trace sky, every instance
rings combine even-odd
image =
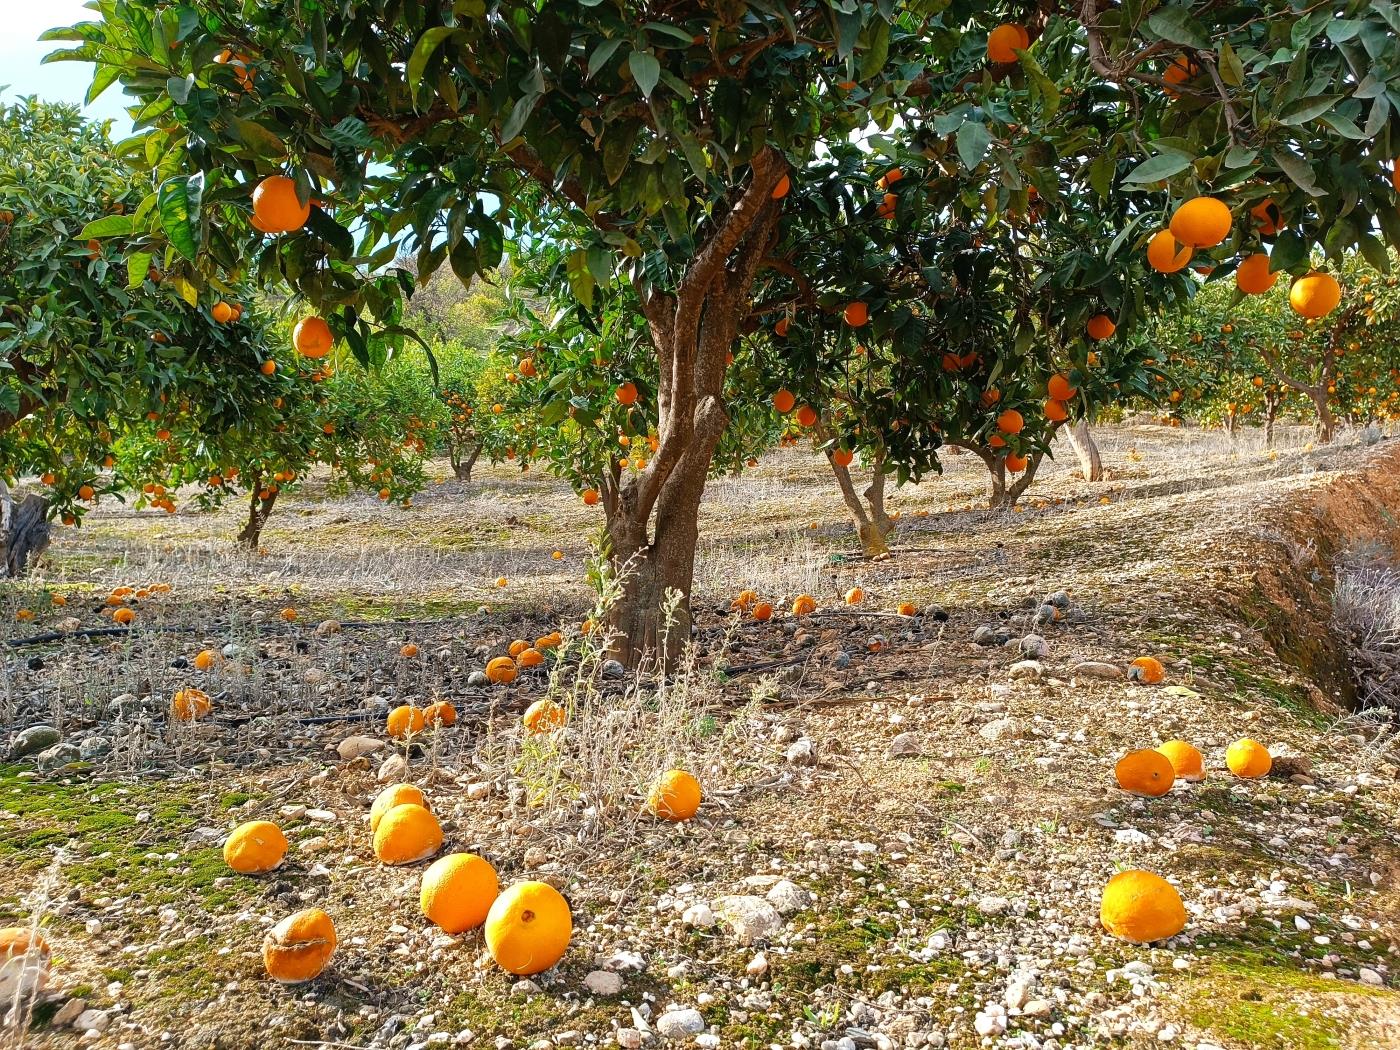
[[[0,0],[0,75],[0,100],[9,102],[20,96],[37,95],[46,100],[70,102],[81,105],[90,81],[93,67],[87,63],[69,62],[41,65],[42,57],[52,51],[73,45],[62,42],[40,42],[37,38],[45,29],[94,19],[94,14],[83,7],[82,0]],[[113,135],[119,138],[130,132],[130,123],[123,110],[123,98],[119,85],[113,85],[92,105],[84,109],[84,114],[94,120],[114,119]]]

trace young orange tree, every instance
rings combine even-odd
[[[96,63],[99,87],[118,80],[139,102],[143,148],[172,207],[144,215],[149,247],[177,245],[190,282],[249,267],[263,280],[285,282],[321,310],[361,358],[403,340],[400,303],[415,277],[386,269],[401,250],[413,253],[420,281],[446,263],[465,281],[495,266],[508,236],[560,245],[576,298],[588,309],[598,291],[625,281],[645,320],[656,380],[637,405],[654,420],[658,446],[645,468],[621,481],[606,518],[616,565],[628,567],[623,598],[611,612],[626,660],[657,647],[669,591],[690,593],[698,509],[714,452],[726,426],[725,363],[755,311],[755,283],[765,271],[791,264],[778,253],[787,198],[831,147],[878,129],[902,128],[935,168],[979,172],[987,202],[1035,188],[1054,199],[1056,158],[1082,156],[1088,183],[1168,183],[1175,197],[1216,191],[1229,213],[1262,189],[1283,198],[1299,237],[1337,254],[1372,237],[1366,217],[1378,216],[1391,242],[1400,242],[1394,192],[1382,173],[1395,120],[1383,91],[1356,97],[1357,77],[1386,78],[1396,33],[1379,10],[1344,18],[1274,0],[1241,11],[1205,0],[1161,6],[1142,16],[1090,0],[1072,5],[735,0],[731,3],[678,2],[655,8],[590,0],[489,0],[341,6],[194,0],[177,8],[149,2],[115,5],[101,19],[52,34],[78,43],[66,56]],[[1143,243],[1163,214],[1134,216],[1119,233],[1120,247]],[[855,300],[845,273],[808,274],[826,293]],[[1207,237],[1213,229],[1180,229],[1184,239],[1223,255],[1241,245]],[[669,629],[682,638],[690,628],[684,602]]]

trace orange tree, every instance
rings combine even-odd
[[[1354,257],[1339,267],[1340,298],[1334,310],[1323,317],[1299,317],[1281,286],[1249,296],[1241,293],[1236,282],[1209,278],[1187,312],[1161,320],[1152,333],[1159,347],[1170,355],[1168,366],[1174,381],[1172,396],[1181,415],[1234,428],[1242,420],[1260,418],[1270,439],[1279,414],[1301,406],[1312,416],[1321,441],[1331,441],[1339,418],[1354,423],[1393,420],[1400,401],[1400,362],[1394,349],[1400,341],[1400,278],[1376,273]]]
[[[258,418],[265,396],[264,318],[234,316],[240,290],[225,284],[212,285],[202,299],[190,284],[166,271],[164,259],[92,237],[125,226],[149,195],[148,187],[121,169],[104,128],[84,122],[74,108],[26,100],[0,109],[0,465],[0,484],[24,475],[39,476],[43,484],[17,503],[0,486],[0,574],[17,575],[49,541],[51,519],[57,516],[72,524],[105,493],[119,491],[124,483],[113,471],[115,445],[129,428],[151,416],[162,418],[178,404],[198,405],[199,412]]]
[[[591,0],[439,0],[407,5],[130,1],[103,8],[104,19],[52,33],[77,45],[61,57],[95,62],[98,87],[118,80],[137,99],[143,156],[160,171],[167,198],[186,205],[147,214],[148,246],[182,245],[182,272],[196,284],[249,265],[262,280],[285,282],[323,311],[360,357],[402,339],[400,302],[414,276],[385,269],[402,249],[413,253],[420,280],[447,263],[464,280],[495,266],[507,235],[554,239],[567,253],[574,294],[587,308],[599,286],[627,281],[645,320],[657,380],[641,407],[655,419],[658,448],[645,469],[621,482],[606,521],[616,562],[631,567],[612,618],[628,660],[657,643],[668,591],[690,592],[698,508],[715,449],[727,424],[724,364],[753,313],[755,280],[775,265],[785,199],[827,149],[871,128],[903,130],[945,166],[983,167],[990,193],[1057,195],[1053,180],[1035,181],[1061,154],[1095,152],[1085,178],[1100,185],[1131,161],[1125,181],[1168,184],[1174,196],[1210,189],[1239,205],[1261,190],[1285,196],[1293,232],[1335,254],[1371,242],[1367,216],[1378,215],[1389,240],[1400,242],[1394,192],[1382,174],[1396,122],[1384,90],[1355,94],[1358,76],[1385,83],[1396,37],[1383,12],[1357,5],[1347,18],[1274,0],[1246,6],[1202,0],[1142,9],[1048,0],[1040,5],[840,0],[678,2],[652,8]],[[1162,215],[1138,214],[1119,232],[1125,243],[1143,241]],[[690,625],[684,603],[671,628],[682,638]],[[843,295],[844,274],[813,275]],[[999,21],[1020,26],[991,36]]]

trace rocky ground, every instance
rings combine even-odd
[[[0,925],[40,923],[54,950],[50,981],[26,1037],[10,1028],[0,1046],[191,1047],[757,1047],[1394,1046],[1399,1028],[1400,754],[1387,716],[1346,711],[1347,673],[1326,627],[1329,585],[1338,559],[1396,557],[1400,446],[1357,440],[1318,450],[1299,432],[1268,451],[1253,438],[1125,425],[1102,432],[1110,479],[1087,485],[1061,455],[1015,515],[976,510],[986,479],[969,456],[951,458],[946,476],[900,489],[894,559],[862,561],[833,486],[812,454],[777,454],[743,477],[714,483],[703,530],[696,653],[660,693],[576,643],[565,660],[506,689],[480,685],[485,659],[558,626],[572,636],[594,601],[584,576],[598,517],[551,479],[503,472],[434,486],[406,512],[314,490],[279,506],[258,557],[232,549],[237,513],[165,516],[103,508],[80,532],[65,530],[41,574],[3,593],[2,637],[18,641],[65,625],[108,627],[97,611],[114,585],[171,584],[137,603],[137,630],[19,647],[7,654],[0,708],[12,750],[0,773]],[[371,851],[367,807],[383,782],[422,784],[453,848],[488,856],[505,882],[540,877],[567,894],[576,931],[561,965],[528,981],[493,966],[478,934],[442,935],[418,913],[419,866],[384,868]],[[1189,908],[1185,933],[1150,948],[1113,940],[1097,926],[1099,889],[1120,867],[1146,867],[1173,880]],[[330,969],[313,984],[282,988],[262,974],[261,937],[283,915],[314,903],[333,915],[341,942]],[[1179,736],[1204,752],[1210,775],[1150,801],[1118,792],[1111,771],[1121,753]],[[228,828],[258,817],[279,821],[293,844],[287,865],[262,880],[231,875],[219,852]],[[665,826],[638,811],[653,774],[678,763],[698,773],[707,796],[697,820]],[[449,697],[462,720],[401,750],[382,734],[390,705]],[[818,614],[757,624],[729,613],[729,600],[746,585],[783,607],[804,590],[819,598]],[[1266,781],[1237,781],[1222,766],[1225,745],[1248,734],[1283,759]],[[570,728],[550,739],[521,738],[518,712],[547,693],[572,704]],[[214,697],[212,717],[190,725],[167,721],[170,693],[190,684]],[[1142,654],[1168,665],[1163,686],[1131,685],[1121,669]],[[1036,623],[1041,598],[1063,589],[1072,607],[1058,623]],[[227,654],[210,673],[189,664],[206,646]],[[853,584],[867,593],[856,609],[837,600]]]

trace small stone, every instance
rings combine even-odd
[[[746,966],[746,974],[751,977],[758,977],[766,973],[769,967],[769,963],[766,954],[760,952],[752,958]]]
[[[52,748],[62,740],[62,735],[55,727],[45,724],[37,724],[27,728],[18,734],[11,745],[9,754],[10,760],[26,757]]]
[[[474,670],[469,674],[467,682],[468,686],[475,688],[483,688],[487,687],[491,684],[489,679],[483,670]]]
[[[779,880],[772,886],[767,895],[768,902],[774,906],[781,915],[788,916],[809,908],[812,903],[812,896],[807,890],[789,880]]]
[[[376,778],[379,783],[397,783],[406,779],[408,771],[408,762],[402,755],[394,754],[386,758],[379,768]]]
[[[72,1027],[76,1030],[83,1032],[95,1031],[99,1033],[105,1032],[111,1023],[111,1012],[93,1009],[87,1009],[77,1016],[72,1023]]]
[[[35,764],[40,770],[47,771],[55,770],[81,760],[81,749],[75,744],[61,743],[53,746],[35,756]]]
[[[1038,660],[1029,659],[1016,662],[1009,669],[1009,676],[1013,681],[1026,680],[1039,680],[1043,675],[1044,667]]]
[[[622,663],[614,659],[609,659],[604,662],[601,669],[603,677],[612,680],[619,680],[626,677],[626,669]]]
[[[335,822],[337,818],[335,813],[331,811],[323,809],[308,809],[305,814],[307,819],[319,823],[331,823]]]
[[[1014,736],[1015,722],[1011,717],[1004,717],[984,724],[979,730],[979,735],[984,739],[990,742],[995,742],[1009,735]]]
[[[918,757],[923,753],[917,735],[912,732],[905,732],[898,735],[891,740],[887,750],[887,758],[912,757]]]
[[[466,798],[471,801],[478,801],[487,797],[492,793],[494,787],[492,783],[485,781],[479,781],[468,784],[465,790]]]
[[[584,980],[584,986],[591,994],[608,997],[616,996],[621,993],[624,984],[623,979],[619,974],[605,970],[594,970],[587,975]]]
[[[66,1001],[54,1014],[49,1023],[52,1028],[61,1028],[70,1027],[73,1023],[86,1009],[86,1001],[81,998],[74,998]]]
[[[1380,986],[1384,985],[1384,980],[1382,976],[1378,971],[1365,967],[1359,969],[1358,978],[1361,984],[1376,986]]]
[[[340,622],[333,619],[327,619],[318,624],[314,632],[316,636],[323,637],[334,634],[339,633],[342,628]]]
[[[615,1034],[617,1045],[625,1050],[638,1050],[643,1044],[643,1037],[641,1032],[633,1028],[619,1028]]]
[[[1010,901],[1004,897],[988,895],[980,898],[977,903],[977,910],[989,916],[999,916],[1004,914],[1010,909]]]
[[[1021,1009],[1022,1016],[1035,1017],[1040,1017],[1049,1016],[1054,1008],[1050,1000],[1040,999],[1029,1000]]]
[[[551,857],[550,851],[542,846],[531,846],[526,852],[523,859],[525,867],[531,869],[537,869],[542,867],[550,861]]]
[[[699,1011],[693,1008],[668,1010],[657,1019],[656,1030],[663,1038],[674,1039],[681,1039],[701,1033],[705,1030],[705,1022]]]
[[[523,979],[514,983],[511,987],[511,992],[513,996],[520,997],[526,997],[541,994],[541,988],[534,981],[527,979]]]
[[[810,739],[804,737],[792,743],[786,750],[785,755],[786,760],[789,764],[797,766],[813,766],[817,764],[818,760],[813,743]]]
[[[351,761],[357,758],[374,753],[385,746],[385,741],[375,737],[360,735],[353,735],[342,740],[336,747],[337,753],[342,761]]]
[[[682,916],[682,922],[687,926],[704,929],[713,927],[718,922],[710,907],[703,903],[697,903],[686,909]]]
[[[85,737],[79,744],[79,756],[82,761],[93,761],[106,755],[112,751],[113,743],[109,738],[96,735]]]
[[[1021,654],[1031,660],[1042,660],[1048,655],[1048,643],[1044,637],[1034,634],[1029,634],[1021,639],[1018,648]]]
[[[720,897],[711,904],[716,916],[726,924],[743,945],[749,945],[768,940],[783,927],[782,915],[772,904],[760,897],[741,895]]]

